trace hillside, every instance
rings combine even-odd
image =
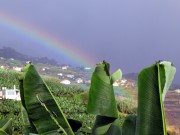
[[[14,49],[9,47],[4,47],[0,49],[0,56],[1,58],[10,59],[14,59],[25,62],[26,61],[32,61],[34,63],[41,63],[45,64],[58,65],[58,62],[56,60],[47,58],[48,57],[41,57],[43,58],[36,57],[32,57],[22,54],[18,52]]]
[[[124,78],[128,79],[129,80],[136,81],[137,83],[138,77],[138,73],[126,73],[128,74],[124,74],[123,77]],[[170,87],[170,90],[173,90],[180,89],[180,85],[178,84],[173,83]]]
[[[66,113],[67,116],[73,118],[77,118],[75,119],[83,120],[79,116],[79,106],[82,106],[80,107],[82,111],[83,119],[86,119],[86,120],[90,118],[93,119],[88,124],[84,126],[82,130],[86,130],[87,132],[87,126],[92,126],[93,121],[94,117],[86,114],[86,110],[83,108],[85,108],[87,103],[88,93],[83,91],[85,90],[81,88],[81,87],[69,85],[70,86],[60,84],[60,82],[58,78],[54,78],[44,75],[43,74],[43,78],[49,88],[58,101],[64,111],[66,112],[67,108],[67,104],[68,104],[68,108],[70,107],[71,108],[70,112]],[[124,81],[127,79],[123,78],[119,83],[124,82],[119,88],[115,86],[115,94],[117,94],[118,105],[118,109],[120,107],[121,109],[121,105],[126,106],[127,103],[129,105],[127,110],[121,110],[126,112],[127,111],[131,113],[136,113],[136,109],[134,107],[136,106],[137,94],[137,87],[133,85],[129,86],[130,80]],[[176,94],[175,92],[171,91],[172,92],[168,92],[165,102],[165,108],[167,120],[169,126],[175,128],[173,127],[178,128],[180,125],[179,121],[178,121],[180,112],[179,107],[179,102],[178,100],[180,95]],[[22,73],[14,70],[10,70],[0,69],[0,87],[14,88],[13,87],[15,84],[18,89],[19,84],[18,77]],[[10,107],[7,108],[11,108],[11,111],[15,111],[16,112],[10,112],[11,115],[13,115],[11,113],[18,113],[18,116],[14,116],[15,118],[13,119],[18,119],[17,123],[12,123],[19,128],[20,121],[19,120],[20,114],[17,110],[19,110],[20,109],[18,103],[13,103],[18,105],[14,108],[17,109],[15,110]],[[0,104],[1,112],[0,110],[1,117],[6,113],[4,109],[5,106],[9,106],[11,103],[3,102],[3,104]],[[75,110],[75,114],[72,114],[71,110]],[[78,74],[79,73],[71,70],[71,72]],[[5,110],[8,111],[10,110]]]
[[[43,77],[43,78],[49,87],[53,94],[57,96],[58,100],[61,101],[58,96],[67,95],[80,94],[84,97],[80,100],[82,100],[87,102],[87,98],[88,96],[87,92],[84,96],[84,89],[89,89],[91,76],[93,71],[93,69],[91,69],[83,67],[74,67],[66,65],[58,65],[43,63],[35,63],[35,65],[38,71]],[[1,87],[13,88],[14,84],[18,88],[19,85],[18,80],[18,76],[20,73],[21,75],[20,70],[26,63],[26,62],[27,61],[18,59],[18,57],[22,56],[27,57],[23,55],[17,52],[16,51],[15,55],[10,55],[14,57],[1,57],[0,60],[0,87],[3,88]],[[125,99],[129,98],[135,100],[137,100],[137,80],[138,74],[136,73],[129,73],[131,74],[127,74],[123,75],[123,79],[119,81],[117,81],[115,85],[114,83],[115,89],[115,94],[118,100],[119,99]],[[166,98],[165,103],[165,109],[166,113],[167,121],[170,126],[180,127],[180,125],[179,120],[178,122],[180,112],[179,103],[180,94],[179,94],[174,91],[169,91]],[[65,85],[61,84],[60,82],[65,80],[69,80],[71,84]],[[63,100],[66,100],[66,102],[73,102],[72,99],[63,96]],[[180,88],[179,85],[172,85],[171,88],[173,90]],[[66,110],[68,108],[64,105],[62,105]],[[77,113],[76,116],[71,116],[73,117],[77,117]],[[78,102],[77,104],[82,104]],[[78,113],[78,109],[76,108],[76,109]],[[86,117],[88,116],[83,116]]]
[[[87,97],[87,92],[83,91],[85,90],[80,87],[76,86],[72,86],[63,85],[59,83],[59,79],[46,76],[42,76],[42,77],[49,89],[52,93],[66,116],[66,117],[82,121],[88,121],[82,125],[81,131],[87,133],[90,129],[88,128],[92,127],[92,123],[94,123],[95,116],[87,114],[86,111],[86,106],[87,102],[82,101],[84,96]],[[19,132],[17,133],[13,133],[16,134],[21,135],[22,127],[22,122],[21,105],[20,101],[8,100],[0,100],[0,119],[7,118],[12,118],[13,120],[12,125],[14,128],[14,132]],[[19,75],[21,75],[21,73],[13,70],[6,70],[0,69],[0,87],[7,87],[7,89],[10,89],[14,87],[15,84],[17,89],[19,89]],[[81,115],[78,114],[81,113]]]
[[[33,63],[36,67],[36,68],[41,75],[46,76],[53,77],[59,79],[59,81],[69,81],[71,85],[84,85],[85,89],[88,85],[89,87],[92,71],[92,69],[87,68],[87,69],[84,67],[74,67],[66,65],[64,66],[60,65],[56,65],[40,63]],[[27,64],[26,63],[25,61],[18,60],[14,58],[5,58],[1,57],[0,60],[0,69],[8,70],[12,70],[15,71],[20,72],[23,66]]]

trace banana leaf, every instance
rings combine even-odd
[[[122,135],[122,128],[120,124],[120,119],[116,119],[111,125],[106,134],[107,135]]]
[[[89,113],[97,115],[96,118],[96,120],[92,130],[93,135],[105,135],[116,134],[121,133],[120,126],[117,125],[118,112],[117,109],[113,87],[113,83],[117,80],[121,78],[122,74],[123,73],[119,70],[118,70],[114,73],[111,76],[109,72],[110,68],[110,64],[104,61],[101,63],[97,64],[92,76],[88,102],[87,110]]]
[[[95,135],[105,135],[108,131],[112,124],[116,119],[116,118],[109,117],[97,115],[96,118],[96,120],[92,130],[92,134]]]
[[[136,127],[136,120],[137,116],[134,115],[130,115],[126,117],[122,127],[122,135],[135,135]]]
[[[51,92],[46,85],[32,64],[29,64],[25,66],[23,70],[23,74],[20,80],[20,86],[22,103],[27,112],[29,119],[30,123],[34,126],[37,131],[38,134],[44,134],[42,135],[49,134],[61,134],[61,133],[69,135],[74,135],[74,134],[71,127],[70,126],[59,105],[58,105]]]
[[[0,119],[0,134],[3,135],[12,135],[12,118],[8,119]]]
[[[22,127],[23,125],[22,129],[23,135],[29,135],[30,133],[33,134],[37,134],[37,132],[35,128],[32,123],[30,123],[28,115],[25,108],[22,106],[21,108],[22,122]]]
[[[80,127],[82,127],[82,122],[75,120],[71,119],[67,119],[69,124],[71,127],[73,131],[73,132],[77,132]]]
[[[19,79],[19,84],[20,92],[22,107],[21,106],[21,111],[23,123],[23,133],[26,135],[30,134],[28,133],[32,133],[37,134],[38,133],[33,123],[31,122],[33,121],[29,121],[29,118],[26,110],[27,110],[26,108],[24,94],[23,82],[25,74],[20,74]],[[24,67],[24,71],[25,69],[26,68],[28,67]]]
[[[91,84],[89,93],[89,97],[88,102],[87,111],[92,114],[104,116],[116,118],[118,118],[118,114],[117,107],[114,94],[113,86],[113,82],[119,79],[122,75],[121,71],[119,70],[118,70],[111,76],[109,72],[110,68],[110,64],[104,61],[101,63],[97,64],[97,65],[94,72],[93,73],[91,81]]]
[[[174,78],[174,77],[176,70],[174,66],[171,65],[174,65],[170,62],[166,61],[164,61],[160,62],[161,66],[163,63],[165,70],[166,82],[164,87],[163,90],[162,97],[163,103],[165,101],[165,97],[168,90]]]
[[[137,118],[136,135],[167,135],[166,126],[165,116],[164,111],[164,105],[163,100],[164,102],[165,95],[173,79],[175,72],[175,68],[171,63],[167,61],[162,61],[164,62],[158,62],[150,67],[148,67],[141,71],[138,77],[138,114]]]
[[[8,135],[6,132],[1,129],[0,130],[0,135]],[[9,135],[11,135],[10,133]]]

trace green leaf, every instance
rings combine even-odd
[[[165,97],[166,96],[162,94],[166,92],[172,81],[175,71],[174,72],[175,69],[170,62],[158,62],[150,67],[146,68],[140,72],[139,76],[138,77],[138,112],[137,123],[136,134],[139,135],[167,135],[165,118],[164,112],[164,109],[163,96]]]
[[[96,118],[96,120],[92,130],[92,134],[95,135],[105,135],[108,131],[111,125],[116,119],[116,118],[109,117],[97,115]]]
[[[174,78],[175,72],[176,72],[176,68],[173,66],[171,65],[173,64],[167,61],[160,62],[161,65],[164,65],[165,72],[166,78],[166,82],[163,90],[163,94],[162,96],[163,102],[165,100],[165,96]]]
[[[82,128],[82,122],[76,120],[70,119],[68,119],[68,121],[73,131],[73,132],[77,132],[77,131],[81,126]]]
[[[6,134],[4,135],[8,134],[11,135],[12,133],[12,118],[8,119],[0,119],[0,132],[2,135]]]
[[[32,133],[36,134],[37,132],[34,126],[30,123],[27,112],[26,111],[24,107],[22,105],[21,109],[22,119],[23,130],[22,128],[23,135],[29,135],[31,133],[32,135]]]
[[[126,117],[124,123],[123,124],[122,131],[122,135],[135,135],[136,127],[136,117],[138,117],[134,115],[130,115]]]
[[[111,77],[112,83],[113,83],[121,78],[122,78],[122,73],[120,69],[119,69],[111,75]]]
[[[91,85],[90,87],[88,104],[87,108],[88,112],[93,114],[110,117],[116,118],[118,117],[118,113],[115,99],[113,87],[111,78],[112,78],[115,80],[117,79],[117,75],[118,77],[121,73],[119,69],[116,73],[114,73],[112,77],[111,77],[109,72],[110,66],[108,62],[103,61],[102,63],[98,64],[97,65],[94,72],[93,73],[91,81]]]
[[[58,105],[51,92],[37,72],[35,68],[32,64],[28,64],[23,70],[24,72],[23,76],[20,82],[21,94],[22,101],[25,103],[22,103],[28,114],[29,119],[37,130],[38,134],[45,134],[48,132],[53,132],[55,131],[70,135],[74,135],[73,131],[72,130],[59,105]]]
[[[116,119],[111,125],[106,134],[107,135],[124,135],[122,133],[122,129],[120,124],[120,122],[121,124],[120,119]]]
[[[0,130],[0,135],[8,135],[6,132],[1,129]],[[9,135],[11,135],[10,133]]]
[[[117,107],[114,94],[113,86],[113,82],[121,78],[122,74],[123,73],[119,70],[118,70],[111,75],[109,74],[110,67],[109,63],[108,63],[104,61],[101,63],[97,64],[97,65],[94,72],[93,73],[91,81],[91,85],[89,94],[88,107],[87,109],[89,113],[96,114],[96,119],[95,123],[93,127],[92,134],[95,135],[112,135],[121,134],[121,131],[118,118],[118,114]]]
[[[22,114],[23,126],[23,133],[26,135],[27,135],[31,132],[32,133],[38,133],[33,123],[31,122],[33,121],[29,121],[28,115],[26,110],[27,110],[25,102],[24,93],[23,81],[24,79],[25,73],[20,75],[19,76],[19,86],[20,90],[21,102],[23,106],[21,109]],[[21,71],[25,72],[26,71],[28,66],[25,66],[23,70]]]

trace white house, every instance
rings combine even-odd
[[[68,80],[62,80],[60,83],[62,84],[69,85],[72,83]]]
[[[91,67],[86,67],[83,69],[87,70],[91,70]]]
[[[10,60],[14,61],[14,58],[10,58]]]
[[[116,80],[113,84],[113,86],[119,86],[118,82]]]
[[[67,70],[69,66],[63,66],[62,68],[63,70]]]
[[[5,66],[1,65],[0,67],[1,69],[5,69]]]
[[[45,71],[51,69],[48,67],[44,67],[40,70],[43,71]]]
[[[120,79],[120,85],[123,86],[127,83],[127,80],[126,79],[122,79],[121,81]]]
[[[5,87],[3,87],[1,91],[0,89],[0,99],[8,99],[17,100],[21,100],[20,97],[20,91],[14,87],[14,89],[8,89]]]
[[[63,74],[61,73],[57,73],[58,76],[63,76]]]
[[[175,91],[176,93],[180,93],[180,89],[176,89]]]
[[[77,78],[76,81],[78,84],[81,83],[83,83],[83,79],[81,78]]]
[[[91,80],[86,80],[85,82],[86,84],[90,84],[91,82]]]
[[[70,74],[65,75],[69,78],[74,78],[74,75]]]
[[[14,70],[20,72],[22,69],[22,67],[13,67]]]

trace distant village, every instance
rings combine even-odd
[[[55,77],[59,79],[59,83],[65,85],[77,85],[81,86],[81,84],[87,85],[89,87],[91,82],[90,77],[83,77],[85,76],[78,77],[74,74],[70,72],[65,72],[70,70],[68,65],[64,65],[64,66],[57,67],[63,72],[56,72]],[[17,90],[15,85],[14,88],[10,89],[6,88],[6,86],[0,88],[0,99],[7,99],[20,100],[20,92],[18,89]],[[118,86],[125,88],[133,88],[138,87],[135,85],[137,85],[135,81],[122,78],[122,79],[115,82],[113,84],[114,87],[120,87]],[[9,70],[13,70],[17,72],[21,72],[22,68],[22,66],[10,66],[6,64],[0,64],[0,69]],[[39,70],[42,74],[50,70],[52,68],[47,66],[44,66],[39,69]],[[89,67],[84,67],[84,69],[82,70],[86,71],[93,70]],[[178,93],[180,93],[180,90],[178,89],[175,91]],[[9,60],[14,61],[14,59],[12,58]],[[5,58],[1,57],[0,57],[1,60]],[[26,64],[30,62],[31,61],[27,61]]]
[[[73,72],[68,72],[70,67],[67,65],[63,65],[65,66],[61,66],[57,68],[60,69],[61,72],[56,72],[55,77],[59,79],[60,84],[67,85],[77,85],[81,86],[81,84],[83,84],[89,86],[90,86],[91,80],[91,78],[90,77],[86,77],[82,75],[83,76],[78,76],[72,73],[75,73]],[[17,90],[15,85],[14,88],[10,89],[6,88],[6,86],[0,89],[0,99],[7,99],[20,100],[20,96],[19,92],[18,88]],[[122,80],[117,81],[112,85],[115,86],[131,87],[135,87],[135,82],[126,79],[122,79]],[[0,64],[0,69],[9,70],[13,70],[17,72],[21,72],[23,66],[10,66],[7,64]],[[51,70],[51,67],[47,65],[43,66],[38,69],[41,73],[42,74],[47,72]],[[89,67],[84,67],[84,69],[82,70],[89,72],[87,71],[93,70]],[[16,60],[13,58],[8,59],[12,62]],[[5,58],[1,57],[0,58],[2,60]],[[31,61],[27,61],[26,64],[30,62]]]
[[[57,76],[60,80],[60,83],[66,85],[84,84],[85,84],[89,85],[91,82],[91,78],[77,77],[73,74],[66,74],[59,72],[56,74],[56,78]],[[117,81],[112,85],[117,86],[133,87],[135,87],[135,83],[131,81],[125,80],[127,79],[123,79],[118,81]],[[18,72],[21,72],[22,68],[23,67],[19,67],[15,66],[11,67],[8,65],[0,65],[1,70],[2,69],[7,69],[5,70],[11,69]],[[45,71],[50,70],[50,67],[47,66],[40,68],[41,72],[47,72]],[[65,66],[60,67],[61,69],[65,71],[65,70],[69,70],[69,66],[65,65]],[[91,68],[89,67],[84,67],[85,70],[91,70]],[[14,61],[14,58],[10,58],[10,60]],[[3,57],[0,57],[0,59],[3,59]],[[31,62],[29,61],[25,62],[27,63]]]

